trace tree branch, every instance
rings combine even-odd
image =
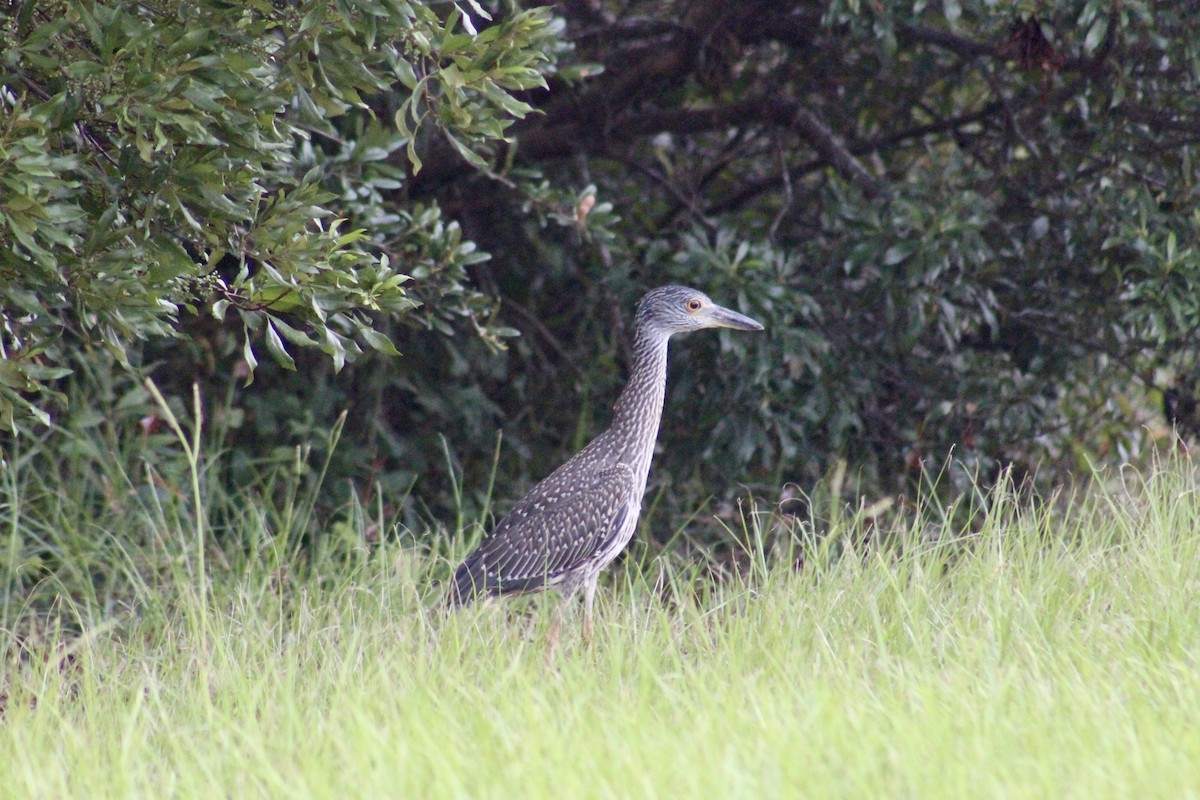
[[[829,128],[812,111],[795,101],[776,103],[765,102],[764,107],[772,110],[776,122],[786,125],[801,135],[816,152],[845,178],[858,186],[868,198],[875,198],[886,194],[890,191],[885,184],[869,172],[847,148],[837,139]]]
[[[933,45],[955,53],[965,58],[986,57],[1000,57],[1000,47],[968,39],[935,27],[901,22],[896,28],[901,38],[913,42]]]

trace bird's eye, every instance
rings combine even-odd
[[[697,298],[693,298],[686,301],[685,306],[686,310],[691,313],[694,313],[700,310],[702,305],[701,301]]]

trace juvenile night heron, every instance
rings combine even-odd
[[[722,327],[743,330],[763,330],[761,323],[716,304],[701,291],[678,286],[665,286],[648,292],[638,304],[631,376],[615,406],[611,426],[527,493],[457,568],[449,591],[448,604],[456,607],[480,597],[557,589],[567,600],[582,588],[585,603],[584,636],[591,636],[593,603],[599,574],[626,547],[636,527],[663,408],[666,381],[668,340],[673,334],[707,328]]]

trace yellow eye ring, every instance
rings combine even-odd
[[[686,310],[690,313],[698,312],[701,309],[702,305],[701,301],[697,298],[693,298],[686,301],[685,306]]]

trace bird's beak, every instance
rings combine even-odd
[[[726,308],[714,305],[709,309],[708,316],[714,326],[743,330],[760,331],[765,327],[755,320]]]

